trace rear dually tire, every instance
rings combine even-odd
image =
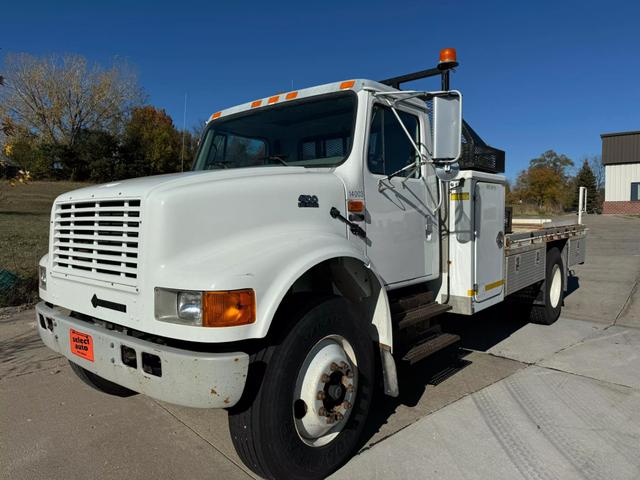
[[[559,248],[553,247],[548,250],[546,256],[546,268],[545,281],[542,287],[545,289],[544,294],[544,305],[533,305],[531,310],[530,317],[531,321],[538,324],[551,325],[559,318],[561,312],[564,296],[564,267],[561,254]]]

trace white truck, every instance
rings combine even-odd
[[[267,478],[323,478],[341,466],[357,449],[377,384],[391,397],[399,394],[397,365],[415,363],[444,348],[454,348],[460,337],[441,330],[440,319],[445,311],[471,316],[514,295],[529,303],[533,321],[550,324],[559,317],[569,266],[585,261],[586,231],[581,224],[509,233],[505,218],[504,152],[486,146],[462,119],[460,93],[449,88],[449,71],[457,65],[454,49],[444,49],[437,68],[383,81],[349,80],[278,94],[214,113],[207,124],[191,172],[134,179],[80,189],[60,196],[52,206],[49,251],[41,260],[37,323],[40,337],[49,348],[67,357],[75,373],[88,385],[112,395],[127,396],[136,392],[187,407],[228,409],[230,433],[239,456],[254,473]],[[430,92],[399,89],[404,82],[436,75],[442,76],[442,90]]]

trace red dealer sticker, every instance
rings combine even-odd
[[[92,338],[90,335],[77,331],[73,329],[70,329],[70,349],[72,353],[80,357],[92,362],[94,361],[93,344]]]

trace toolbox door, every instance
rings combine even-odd
[[[503,295],[504,283],[504,213],[505,209],[504,186],[500,184],[484,182],[477,182],[474,191],[474,231],[475,235],[474,254],[475,302],[482,302],[499,295]]]

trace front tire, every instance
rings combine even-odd
[[[348,460],[358,446],[370,407],[374,390],[374,351],[367,326],[346,299],[339,297],[330,297],[322,299],[313,299],[293,308],[284,308],[279,317],[289,328],[269,345],[252,356],[252,369],[264,369],[254,395],[251,386],[246,387],[252,397],[244,399],[229,412],[229,424],[233,443],[243,462],[259,476],[277,479],[319,479],[328,476]]]
[[[564,295],[564,268],[560,251],[559,249],[554,247],[547,251],[546,260],[546,268],[545,281],[543,287],[545,289],[544,296],[544,305],[534,305],[531,311],[530,318],[532,322],[545,325],[551,325],[559,318],[562,307]]]
[[[81,381],[94,389],[110,395],[121,397],[127,397],[138,394],[136,392],[105,379],[89,371],[70,361],[69,361],[72,371],[78,376]]]

